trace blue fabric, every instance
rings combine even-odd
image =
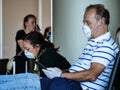
[[[41,80],[41,90],[82,90],[82,87],[81,89],[80,84],[81,83],[77,82],[63,78],[57,77],[53,79],[43,78]]]
[[[0,90],[41,90],[40,81],[40,79],[38,75],[37,74],[25,73],[23,74],[9,75],[0,75]]]

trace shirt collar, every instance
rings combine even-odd
[[[94,39],[90,39],[96,42],[103,40],[108,40],[110,38],[111,34],[112,33],[108,32]]]

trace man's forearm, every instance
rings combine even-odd
[[[92,81],[96,80],[96,76],[92,74],[92,71],[91,73],[88,71],[79,71],[81,72],[77,72],[63,73],[62,75],[63,77],[69,79],[77,81]]]

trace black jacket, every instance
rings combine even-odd
[[[70,63],[65,59],[67,58],[65,58],[54,50],[53,49],[49,49],[47,50],[43,53],[42,54],[38,59],[40,63],[42,63],[45,67],[49,68],[47,67],[57,67],[61,69],[61,70],[65,70],[69,68],[71,66]],[[40,72],[40,76],[43,77],[45,76],[44,72],[43,72],[41,67],[39,67]]]

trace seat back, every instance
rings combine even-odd
[[[120,61],[120,51],[119,51],[116,56],[113,68],[111,74],[110,78],[107,89],[105,90],[113,90],[113,85],[116,74]]]

